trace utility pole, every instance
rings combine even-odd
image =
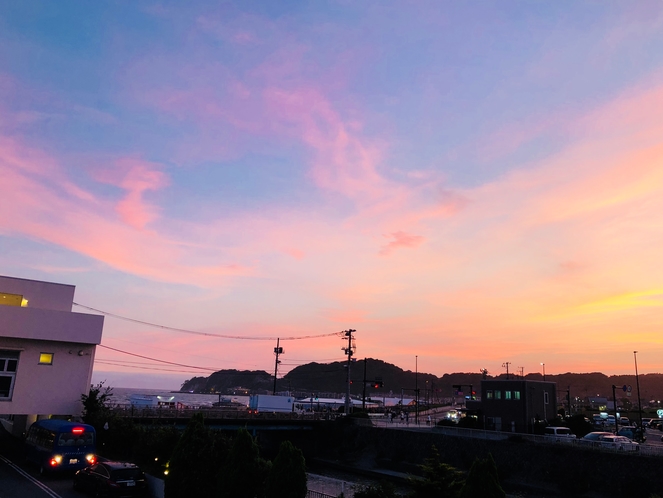
[[[418,424],[419,398],[418,381],[418,356],[415,356],[415,424]]]
[[[351,375],[351,365],[352,357],[354,353],[355,346],[353,343],[354,338],[353,333],[357,331],[353,329],[349,329],[343,332],[344,336],[348,338],[348,346],[341,348],[345,353],[348,357],[347,370],[347,384],[346,388],[345,409],[345,416],[349,415],[351,406],[350,397]]]
[[[614,408],[615,418],[615,426],[614,433],[617,434],[619,423],[617,415],[617,410],[616,391],[616,387],[613,383],[612,387],[613,397]]]
[[[638,395],[639,415],[639,426],[642,430],[642,409],[640,393],[639,382],[637,363],[637,351],[634,351],[635,370],[636,374],[636,386]]]
[[[503,365],[501,366],[506,368],[506,380],[509,380],[509,365],[512,363],[510,362],[506,362],[502,364]]]
[[[274,349],[274,353],[276,358],[275,363],[274,383],[273,388],[273,395],[277,394],[276,393],[277,374],[278,370],[278,366],[280,362],[279,357],[279,355],[284,353],[283,348],[279,346],[280,338],[277,338],[277,345]]]
[[[366,374],[367,364],[367,360],[365,357],[364,362],[363,382],[362,401],[362,411],[365,411],[366,389]]]
[[[520,373],[520,377],[523,378],[524,378],[524,367],[518,367],[518,369]]]

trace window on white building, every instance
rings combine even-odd
[[[0,400],[11,400],[13,392],[19,356],[19,352],[10,350],[0,350]]]
[[[23,295],[19,295],[0,292],[0,305],[14,306],[21,307],[25,307],[28,305],[28,301],[24,297]]]
[[[53,364],[53,360],[54,354],[52,353],[40,353],[39,362],[40,365],[51,365]]]

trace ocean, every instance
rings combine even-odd
[[[183,392],[174,392],[167,390],[136,388],[113,387],[110,399],[111,404],[116,405],[129,405],[131,395],[161,396],[160,400],[169,400],[186,406],[191,408],[206,407],[211,407],[213,403],[218,402],[220,398],[218,394],[202,394]],[[248,407],[249,396],[243,396],[223,395],[222,398],[234,401]]]

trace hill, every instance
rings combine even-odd
[[[354,362],[351,367],[351,394],[361,395],[365,368],[368,382],[378,379],[382,379],[383,387],[375,389],[370,383],[366,389],[367,397],[400,397],[402,392],[405,397],[414,397],[415,383],[419,389],[421,398],[431,397],[444,398],[452,396],[455,390],[452,385],[463,385],[466,392],[471,384],[475,390],[479,392],[482,373],[450,373],[439,377],[428,373],[405,370],[381,360],[371,358]],[[303,395],[317,394],[321,396],[334,393],[344,393],[346,388],[346,362],[334,362],[325,364],[314,363],[298,366],[277,381],[277,391],[288,391]],[[181,391],[233,393],[242,390],[251,393],[271,393],[274,385],[273,375],[263,371],[220,370],[207,377],[195,377],[182,383]],[[625,398],[636,404],[637,398],[635,375],[607,376],[599,372],[587,373],[569,373],[555,375],[546,375],[546,380],[556,382],[560,399],[564,397],[568,388],[572,397],[602,396],[612,398],[612,384],[619,386],[632,385],[632,396],[627,398],[626,393],[620,389],[616,392],[618,399]],[[639,375],[641,398],[644,404],[650,400],[656,401],[663,399],[663,374]],[[524,378],[530,380],[542,380],[541,373],[529,373]],[[489,377],[490,379],[505,378],[505,374]]]

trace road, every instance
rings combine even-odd
[[[40,476],[37,468],[22,463],[20,443],[10,436],[0,428],[0,481],[2,485],[0,489],[0,498],[82,498],[83,496],[72,489],[72,475]]]

